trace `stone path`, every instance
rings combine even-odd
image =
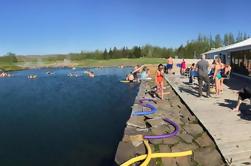
[[[127,123],[124,133],[123,139],[120,142],[117,149],[115,160],[118,165],[132,158],[141,154],[146,154],[147,152],[141,140],[140,142],[137,137],[131,137],[139,134],[146,135],[157,135],[167,133],[171,133],[174,129],[172,126],[163,122],[162,118],[168,118],[177,123],[180,129],[179,133],[175,136],[171,138],[154,140],[150,140],[150,145],[153,152],[179,152],[189,150],[193,150],[193,155],[184,157],[172,158],[165,158],[151,159],[149,166],[221,166],[225,165],[224,161],[216,148],[214,143],[207,133],[198,122],[197,118],[191,114],[187,107],[182,102],[179,97],[175,93],[170,85],[166,85],[165,92],[169,92],[163,101],[157,100],[157,104],[153,105],[158,109],[155,114],[138,117],[139,116],[131,116]],[[145,94],[145,90],[148,89],[154,85],[154,80],[147,82],[142,82],[140,86],[138,94],[132,107],[132,111],[140,111],[144,108],[138,104],[140,99],[144,97],[148,98],[149,96]]]
[[[227,86],[224,87],[224,93],[218,98],[208,98],[210,99],[204,97],[200,98],[197,97],[197,86],[193,85],[187,85],[188,78],[182,77],[176,75],[168,76],[166,75],[166,79],[172,87],[199,120],[212,136],[218,147],[228,164],[232,166],[251,165],[251,111],[250,106],[248,101],[245,107],[246,111],[244,111],[240,114],[232,111],[232,109],[236,103],[237,96],[236,91]],[[243,83],[236,79],[229,85],[237,84],[239,85]]]

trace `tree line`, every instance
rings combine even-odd
[[[231,33],[227,33],[222,36],[220,34],[216,34],[214,37],[211,35],[207,36],[205,35],[199,34],[197,38],[193,40],[187,41],[187,43],[181,45],[177,48],[173,48],[161,47],[150,45],[139,46],[135,46],[131,48],[125,47],[119,48],[115,47],[107,49],[103,51],[98,50],[90,52],[81,51],[80,53],[72,53],[64,55],[41,56],[38,58],[49,61],[53,61],[67,59],[74,60],[95,59],[106,60],[110,59],[129,58],[139,58],[143,57],[160,58],[166,58],[170,56],[182,58],[197,58],[200,54],[208,51],[214,48],[216,48],[229,45],[248,39],[250,36],[246,33],[239,32],[236,36]],[[8,61],[17,62],[18,60],[13,53],[8,53],[7,56],[0,57],[0,62],[4,61]]]

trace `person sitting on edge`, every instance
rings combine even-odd
[[[161,64],[159,64],[158,67],[156,74],[156,76],[155,80],[158,91],[158,93],[160,94],[162,101],[163,99],[163,93],[164,81],[163,83],[164,77],[164,66]]]
[[[139,79],[144,80],[145,80],[149,77],[148,73],[147,69],[148,71],[147,67],[143,67],[143,69],[141,73],[141,78]]]
[[[140,71],[144,66],[145,65],[140,66],[138,65],[134,67],[134,71],[131,72],[132,75],[133,73],[134,80],[139,81],[138,77],[138,73],[140,73]]]
[[[140,73],[140,69],[141,69],[139,65],[137,65],[134,67],[134,71],[132,73],[134,77],[134,79],[138,79],[138,73]]]
[[[167,60],[167,65],[166,65],[168,73],[172,73],[173,66],[174,62],[173,58],[170,56],[169,57]]]
[[[239,94],[238,97],[238,99],[237,104],[235,108],[233,108],[233,111],[237,111],[237,112],[241,111],[239,109],[242,102],[247,99],[250,99],[250,105],[251,103],[251,89],[250,87],[246,87],[242,89],[241,89],[238,94]]]

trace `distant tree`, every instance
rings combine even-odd
[[[140,58],[141,56],[141,48],[137,46],[133,47],[132,51],[133,49],[133,57],[136,58]]]
[[[229,33],[229,45],[232,44],[236,43],[235,42],[235,39],[233,33]]]
[[[243,41],[244,37],[243,39],[243,33],[242,32],[238,32],[236,39],[236,43],[237,42]]]
[[[235,43],[235,41],[234,37],[232,33],[228,33],[224,35],[224,44],[225,46]]]
[[[215,37],[215,42],[214,40],[215,45],[215,49],[216,48],[222,47],[222,40],[220,34],[217,34]]]
[[[209,43],[210,49],[213,48],[215,48],[215,43],[211,34],[210,33],[209,39]]]
[[[0,62],[10,63],[14,63],[18,62],[18,60],[16,56],[17,55],[11,52],[9,52],[4,55],[5,56],[0,57]]]
[[[122,53],[122,58],[128,58],[128,49],[125,47],[123,47],[122,50],[121,55]]]
[[[245,40],[249,38],[250,36],[246,33],[244,33],[243,38],[243,40]]]
[[[108,59],[112,59],[113,57],[113,52],[111,48],[110,47],[108,54]]]
[[[103,59],[108,59],[108,53],[106,47],[103,53]]]

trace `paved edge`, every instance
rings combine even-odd
[[[213,141],[216,147],[216,148],[220,154],[222,158],[228,166],[226,158],[224,157],[217,144],[215,140],[212,136],[211,134],[203,124],[193,111],[188,104],[187,104],[177,88],[179,87],[175,85],[170,81],[169,81],[168,77],[165,73],[165,79],[170,85],[175,92],[183,102],[186,106],[192,115],[193,115],[198,119],[199,123],[208,134]]]

